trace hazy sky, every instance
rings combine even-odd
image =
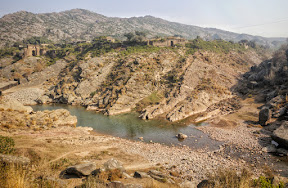
[[[207,27],[212,27],[231,31],[239,33],[245,33],[269,37],[288,37],[288,0],[176,0],[91,0],[7,0],[0,0],[0,16],[17,11],[23,10],[35,13],[57,12],[77,8],[81,8],[90,10],[94,12],[102,14],[106,16],[121,17],[129,17],[150,15],[168,20],[186,24]]]

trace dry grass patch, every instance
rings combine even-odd
[[[243,169],[240,173],[234,170],[227,169],[225,170],[218,170],[216,173],[208,175],[208,181],[205,182],[205,187],[210,188],[284,188],[284,183],[280,181],[281,182],[273,182],[274,176],[270,169],[266,169],[265,172],[265,176],[261,176],[257,179],[253,179],[252,173],[248,170],[247,169]]]
[[[179,186],[177,185],[172,184],[162,183],[153,179],[147,179],[144,184],[143,187],[146,188],[179,188]]]
[[[1,163],[0,166],[0,183],[1,187],[6,188],[23,188],[30,187],[31,183],[30,178],[28,174],[27,170],[20,166],[10,165],[6,165],[3,163]]]
[[[251,183],[252,178],[252,174],[247,170],[245,169],[244,168],[240,174],[238,173],[234,170],[219,170],[214,174],[209,174],[208,177],[208,181],[207,186],[212,188],[248,188],[252,187],[252,181]]]

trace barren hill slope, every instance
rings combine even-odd
[[[119,39],[123,39],[123,34],[137,30],[140,31],[144,31],[148,33],[148,37],[180,35],[188,39],[192,39],[198,36],[208,40],[221,38],[221,39],[226,40],[239,41],[243,39],[256,41],[259,44],[271,47],[279,46],[279,44],[286,40],[282,38],[267,38],[229,32],[217,29],[208,28],[204,28],[172,22],[151,16],[127,18],[107,17],[87,10],[79,9],[74,9],[72,10],[56,13],[35,14],[23,11],[3,16],[0,20],[0,46],[4,46],[6,44],[12,44],[17,41],[21,41],[24,39],[34,36],[43,36],[48,38],[55,42],[63,41],[84,40],[90,40],[97,36],[112,36]]]
[[[98,49],[93,48],[94,43],[80,44],[74,48],[68,47],[64,48],[66,52],[62,58],[57,60],[55,64],[51,66],[39,68],[39,64],[43,65],[49,61],[49,57],[29,57],[7,65],[3,67],[3,75],[6,79],[19,78],[24,87],[35,86],[45,90],[45,97],[36,100],[42,104],[48,101],[76,105],[83,105],[89,110],[95,110],[108,115],[112,115],[134,111],[138,111],[143,119],[163,118],[173,122],[195,115],[197,122],[221,114],[227,114],[239,108],[238,103],[230,89],[237,83],[239,76],[249,70],[250,66],[259,64],[266,57],[260,49],[246,48],[241,44],[222,41],[207,42],[196,38],[190,45],[179,47],[128,46],[111,49],[104,45],[107,52],[103,49]]]

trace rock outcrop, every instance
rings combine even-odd
[[[87,163],[79,164],[77,165],[68,167],[63,173],[62,171],[62,174],[69,175],[74,175],[80,178],[84,176],[89,176],[95,169],[96,171],[96,167],[95,163],[91,162]]]
[[[5,100],[0,100],[0,109],[7,111],[9,110],[20,111],[26,112],[29,113],[33,111],[33,109],[29,106],[25,106],[17,100],[13,99],[3,99]]]
[[[37,104],[37,99],[44,95],[44,90],[37,88],[28,88],[26,89],[22,89],[5,96],[6,99],[9,99],[16,100],[25,105],[33,105]]]
[[[24,106],[20,102],[13,100],[0,100],[0,126],[8,128],[39,128],[46,129],[54,127],[63,126],[76,126],[77,122],[77,116],[71,116],[68,110],[62,109],[51,111],[45,110],[47,111],[41,111],[33,112],[31,106]]]
[[[288,148],[288,116],[287,111],[288,103],[288,99],[287,95],[288,91],[288,44],[282,46],[279,50],[274,53],[273,58],[263,62],[260,65],[251,67],[251,70],[243,75],[243,77],[240,81],[237,86],[237,91],[245,96],[251,96],[255,95],[255,99],[259,102],[263,102],[264,104],[261,108],[259,115],[259,123],[264,126],[268,120],[272,117],[274,122],[271,123],[271,126],[266,128],[267,132],[271,134],[272,139],[278,143],[280,147]],[[273,146],[269,146],[265,148],[264,147],[264,151],[271,152],[277,152],[277,148]],[[281,125],[279,128],[279,123]],[[275,131],[272,133],[273,129]]]
[[[288,121],[286,121],[282,123],[280,127],[279,127],[274,131],[272,135],[272,139],[276,141],[280,146],[281,147],[288,149]]]
[[[28,165],[30,163],[30,159],[26,157],[19,157],[10,155],[0,154],[0,161],[3,163],[9,164],[20,165]]]
[[[52,98],[53,102],[87,106],[87,110],[91,110],[102,112],[107,115],[112,115],[129,112],[135,110],[141,113],[141,119],[151,119],[159,117],[165,118],[170,121],[176,121],[181,120],[193,115],[197,115],[209,111],[207,118],[213,117],[219,114],[225,114],[233,112],[233,108],[221,108],[227,104],[223,101],[228,101],[236,96],[230,92],[231,87],[237,82],[236,78],[242,72],[246,71],[249,65],[253,65],[258,63],[262,60],[255,52],[249,51],[244,55],[232,52],[223,56],[218,54],[209,52],[197,53],[193,56],[184,56],[185,50],[179,48],[177,52],[167,49],[163,49],[152,53],[133,54],[120,59],[114,54],[93,58],[73,64],[59,75],[57,84],[50,88],[46,95]]]

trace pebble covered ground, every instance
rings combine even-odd
[[[132,165],[136,169],[141,166],[141,169],[158,167],[164,170],[168,174],[171,172],[178,172],[179,178],[182,182],[189,181],[187,182],[198,183],[204,179],[206,179],[208,174],[215,173],[219,170],[234,169],[240,172],[244,168],[250,169],[257,178],[262,173],[262,169],[265,165],[277,167],[277,161],[269,154],[262,152],[262,148],[260,140],[266,136],[262,134],[255,134],[260,128],[255,127],[251,128],[247,128],[245,124],[232,129],[227,129],[211,127],[207,126],[198,128],[210,135],[214,139],[225,141],[218,150],[208,150],[207,148],[199,149],[192,149],[187,146],[169,146],[157,143],[148,143],[141,141],[134,141],[107,135],[101,135],[95,132],[89,127],[60,127],[41,131],[25,130],[18,130],[12,133],[15,136],[29,136],[34,142],[37,140],[44,142],[50,140],[63,146],[71,148],[69,152],[59,155],[54,161],[70,155],[78,155],[83,157],[88,156],[97,148],[111,151],[116,150],[120,152],[121,157],[116,155],[114,157],[119,160],[124,159],[128,159],[125,164],[128,169],[130,159],[134,161]],[[3,132],[3,134],[12,134]]]
[[[91,128],[76,127],[76,128],[60,127],[56,129],[52,129],[37,133],[31,132],[18,132],[17,135],[30,135],[39,139],[51,139],[55,142],[58,142],[65,145],[71,145],[82,146],[89,151],[89,148],[106,146],[110,148],[116,148],[121,150],[125,154],[140,156],[145,159],[152,165],[149,166],[161,166],[169,172],[170,171],[178,172],[183,180],[193,180],[193,182],[198,182],[206,178],[208,173],[217,172],[218,169],[231,169],[240,170],[245,167],[247,168],[251,167],[250,163],[244,159],[228,155],[224,152],[227,147],[234,143],[233,141],[225,140],[228,141],[217,150],[213,151],[209,151],[205,148],[196,150],[185,146],[168,146],[157,143],[147,143],[140,141],[133,141],[106,135],[99,135],[89,131]],[[257,138],[250,134],[250,129],[238,128],[230,131],[231,138],[235,138],[231,135],[238,135],[238,143],[240,143],[236,148],[246,147],[243,149],[257,153],[261,147],[257,145]],[[215,134],[218,134],[219,138],[227,134],[227,131],[219,129]],[[259,175],[260,169],[255,168],[253,171],[255,175]],[[255,143],[250,147],[248,143],[249,141]],[[246,139],[247,144],[244,143]]]

